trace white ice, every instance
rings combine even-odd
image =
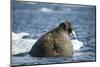
[[[12,32],[12,40],[17,40],[21,39],[25,36],[29,36],[29,33],[22,32],[20,33],[16,33]]]
[[[75,39],[71,40],[72,42],[74,51],[79,51],[80,49],[83,45],[83,43],[81,41]]]
[[[36,41],[37,40],[29,39],[23,39],[24,36],[29,36],[29,34],[27,33],[22,32],[20,33],[16,33],[12,32],[12,54],[16,54],[24,52],[28,52]]]

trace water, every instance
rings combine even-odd
[[[17,33],[19,38],[13,37],[12,37],[13,39],[16,38],[15,40],[12,40],[12,65],[29,65],[42,64],[61,63],[78,62],[91,61],[95,61],[96,59],[96,53],[95,55],[96,50],[96,46],[95,31],[95,16],[95,6],[71,6],[63,4],[51,4],[45,3],[47,4],[39,3],[28,4],[20,2],[17,2],[12,4],[12,16],[11,14],[12,20],[12,32],[13,32]],[[50,30],[51,30],[58,26],[63,20],[67,20],[71,21],[72,25],[73,25],[75,32],[74,34],[75,38],[74,42],[75,42],[74,44],[78,42],[78,44],[83,43],[83,46],[79,49],[81,50],[76,51],[73,56],[69,57],[35,57],[30,56],[28,53],[29,52],[31,48],[34,44],[39,38],[41,36]],[[24,33],[22,32],[27,33],[27,35],[25,34],[20,36],[19,34]],[[77,38],[78,40],[79,41],[75,41]]]

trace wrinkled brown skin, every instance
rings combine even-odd
[[[62,23],[56,28],[55,29],[48,32],[41,37],[40,38],[33,46],[30,52],[31,55],[37,57],[47,57],[62,56],[69,56],[73,55],[73,46],[71,40],[69,36],[72,32],[73,29],[71,24],[67,21],[66,21]]]

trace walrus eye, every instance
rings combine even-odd
[[[67,26],[63,23],[62,22],[59,26],[63,29],[67,28],[65,27]]]
[[[66,30],[67,28],[65,27],[67,27],[65,23],[61,23],[59,26],[63,29]]]

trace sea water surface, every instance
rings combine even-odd
[[[38,2],[31,3],[17,2],[13,2],[11,7],[12,9],[11,18],[12,16],[12,32],[16,33],[16,37],[15,35],[12,35],[12,57],[11,61],[12,65],[30,65],[43,64],[62,63],[77,62],[94,61],[96,60],[96,36],[95,38],[96,32],[95,28],[96,18],[96,10],[95,6],[91,6],[75,5],[58,4],[42,3],[36,3]],[[77,37],[77,39],[84,43],[82,47],[81,47],[79,51],[75,52],[73,56],[69,57],[34,57],[30,56],[28,52],[29,52],[31,48],[34,44],[39,38],[41,36],[50,30],[51,30],[58,26],[63,20],[67,20],[71,21],[72,24],[76,33]],[[29,35],[24,34],[22,33],[26,33]],[[17,39],[14,39],[15,38]]]

